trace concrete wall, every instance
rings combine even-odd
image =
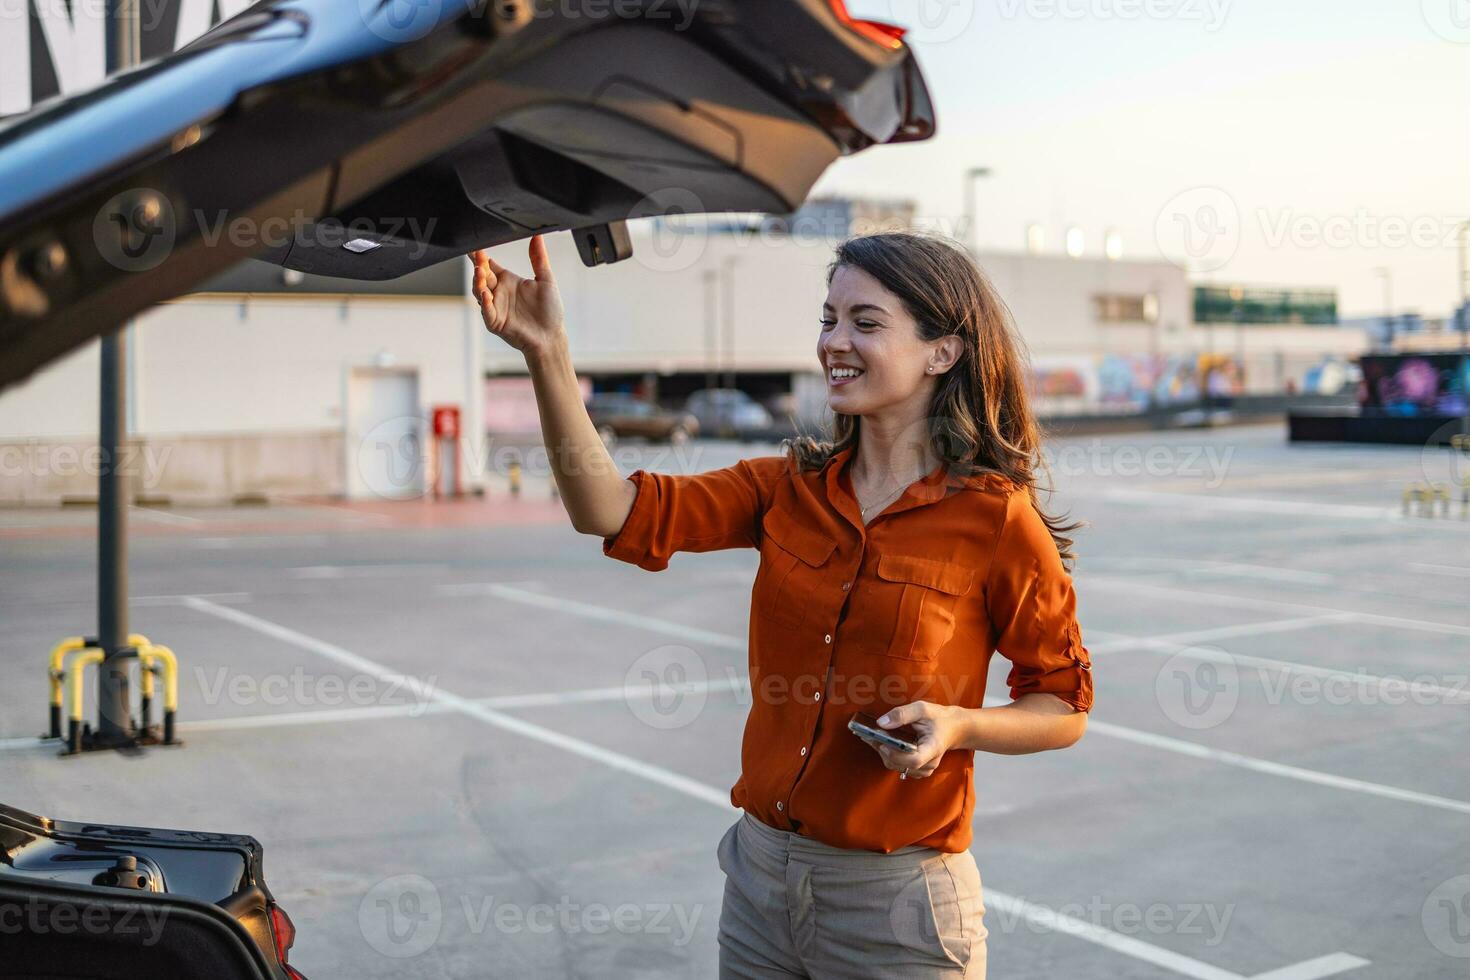
[[[238,297],[182,300],[149,310],[128,332],[129,435],[156,462],[146,478],[140,470],[135,490],[192,502],[227,501],[242,493],[344,493],[355,456],[348,432],[350,380],[354,372],[391,368],[416,373],[420,403],[416,413],[425,425],[432,404],[457,404],[467,433],[482,431],[481,325],[473,303],[459,299],[371,299]],[[21,384],[0,393],[0,503],[52,503],[67,495],[95,496],[95,472],[77,472],[65,461],[96,445],[99,342],[92,342]]]

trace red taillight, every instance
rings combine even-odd
[[[294,943],[296,932],[294,925],[287,914],[278,905],[271,903],[269,907],[269,914],[275,946],[279,962],[293,980],[306,980],[301,974],[288,964],[289,951]]]
[[[905,27],[878,21],[857,19],[852,17],[846,8],[844,0],[828,0],[835,17],[849,29],[891,50],[899,50],[903,45],[902,39],[907,31]]]

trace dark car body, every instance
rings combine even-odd
[[[9,384],[158,301],[176,296],[251,256],[310,274],[383,280],[537,233],[571,229],[589,266],[629,255],[625,220],[660,214],[741,211],[791,212],[830,163],[873,144],[926,138],[935,130],[932,107],[917,65],[896,29],[850,18],[840,0],[628,0],[567,0],[550,6],[525,0],[264,0],[173,54],[114,76],[93,91],[41,103],[23,115],[0,120],[0,387]]]
[[[654,441],[666,441],[679,444],[698,434],[700,430],[699,420],[686,412],[671,411],[628,394],[614,393],[594,394],[588,403],[589,415],[605,442],[628,437],[639,437]]]
[[[264,883],[261,844],[250,836],[69,822],[49,819],[0,804],[0,978],[93,978],[103,980],[302,980],[286,960],[295,931]]]

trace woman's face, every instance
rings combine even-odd
[[[906,312],[901,301],[870,274],[854,266],[843,265],[834,272],[822,310],[818,355],[826,376],[829,407],[836,413],[866,415],[920,398],[925,406],[936,379],[948,366],[938,342],[920,340],[916,321]],[[933,373],[925,372],[933,364]]]

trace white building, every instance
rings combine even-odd
[[[461,416],[468,490],[479,484],[482,420],[533,419],[520,353],[486,332],[467,293],[468,265],[434,269],[442,296],[320,293],[356,285],[312,278],[293,288],[277,268],[254,262],[221,282],[287,291],[196,294],[148,311],[128,331],[129,431],[138,451],[132,477],[135,495],[183,504],[308,493],[354,497],[421,495],[434,477],[429,418],[437,406],[455,407]],[[836,241],[774,234],[676,234],[646,221],[634,229],[634,258],[608,266],[584,268],[568,234],[548,236],[552,263],[566,305],[569,340],[585,390],[631,386],[674,407],[688,392],[730,379],[762,400],[780,396],[808,423],[819,418],[826,397],[815,350],[826,271]],[[1362,350],[1353,332],[1317,328],[1192,327],[1191,288],[1182,270],[1168,263],[988,253],[978,260],[1010,307],[1032,360],[1042,412],[1140,408],[1152,388],[1188,396],[1201,353],[1244,358],[1279,391],[1287,359],[1301,371],[1330,352]],[[0,503],[45,503],[94,497],[96,465],[85,465],[97,431],[98,345],[95,341],[0,395]],[[529,275],[525,242],[494,249],[500,263]]]

